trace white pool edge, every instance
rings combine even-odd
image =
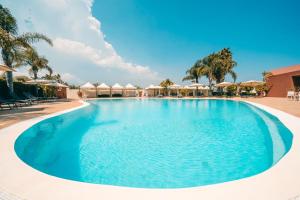
[[[14,150],[14,143],[18,136],[31,126],[43,120],[59,115],[79,109],[88,105],[85,101],[81,106],[52,114],[30,119],[0,130],[0,193],[1,188],[21,198],[31,200],[49,199],[53,200],[78,199],[111,199],[195,199],[216,199],[241,200],[245,199],[280,200],[300,199],[300,118],[294,116],[279,110],[253,102],[245,101],[250,104],[262,109],[277,117],[293,134],[293,144],[289,152],[274,166],[266,171],[254,176],[234,181],[212,185],[182,189],[147,189],[131,188],[83,183],[54,177],[35,170],[20,160],[17,156]]]

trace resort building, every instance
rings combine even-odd
[[[68,98],[67,97],[67,90],[68,86],[65,85],[60,83],[55,82],[53,83],[46,84],[47,86],[54,87],[55,89],[56,97],[60,99]]]
[[[271,71],[271,75],[267,78],[267,85],[270,89],[267,95],[267,96],[272,97],[286,97],[288,91],[299,91],[300,87],[300,65],[297,65],[293,66],[276,69]]]

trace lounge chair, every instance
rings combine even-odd
[[[45,97],[38,97],[34,96],[31,94],[27,92],[24,92],[23,95],[27,98],[31,99],[33,101],[40,102],[43,103],[41,102],[46,102],[49,100]]]
[[[11,99],[5,99],[1,97],[0,98],[1,106],[8,105],[6,106],[10,107],[10,109],[14,108],[18,108],[23,106],[24,104],[24,103],[16,101],[17,100]],[[4,108],[3,106],[2,108]]]
[[[9,102],[1,101],[0,99],[0,109],[2,110],[7,108],[11,110],[14,106],[15,105]]]
[[[24,92],[22,93],[24,97],[32,102],[38,103],[39,102],[38,98],[34,97],[31,96],[30,93]]]
[[[11,99],[13,99],[17,102],[24,103],[22,104],[28,105],[32,105],[33,103],[30,99],[22,98],[19,96],[15,94],[14,94],[13,98]]]

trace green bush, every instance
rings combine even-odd
[[[259,93],[265,92],[267,94],[269,92],[270,88],[265,84],[261,85],[256,86],[256,88],[255,88],[258,93],[261,94]]]
[[[235,85],[231,85],[229,86],[226,88],[228,97],[229,96],[233,96],[236,95],[237,90],[237,86]]]

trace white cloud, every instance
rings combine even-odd
[[[70,73],[64,73],[61,75],[61,79],[66,82],[70,82],[78,84],[78,83],[82,83],[82,80],[81,80],[77,77],[74,75]]]
[[[39,46],[40,51],[48,58],[55,71],[65,74],[72,74],[80,80],[91,81],[131,82],[144,85],[152,82],[156,82],[160,79],[157,73],[151,70],[149,67],[125,61],[116,51],[112,45],[106,40],[101,28],[101,22],[92,15],[91,11],[93,0],[34,0],[22,1],[0,0],[3,5],[10,8],[18,21],[20,32],[33,31],[44,33],[53,39],[54,47],[50,48],[44,45]],[[97,72],[97,76],[89,73],[92,71]],[[81,71],[83,66],[87,70]]]

